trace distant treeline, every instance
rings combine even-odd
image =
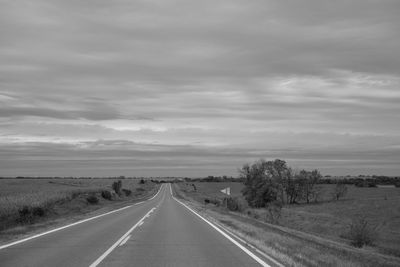
[[[354,185],[358,187],[375,187],[378,185],[395,185],[396,187],[400,187],[400,177],[377,176],[376,176],[372,176],[371,178],[365,178],[355,177],[347,178],[349,177],[337,178],[324,178],[320,179],[319,183],[324,184],[336,184],[340,182],[345,184]]]
[[[340,183],[344,184],[353,185],[360,187],[375,187],[378,185],[395,185],[396,187],[400,187],[400,177],[376,176],[372,176],[371,178],[347,177],[323,177],[318,180],[316,184],[336,184]],[[244,183],[245,180],[242,176],[241,178],[222,176],[209,176],[204,178],[178,178],[174,179],[173,182],[183,182],[181,181],[188,182],[235,182]],[[156,182],[160,182],[163,180],[155,181]],[[170,180],[165,182],[172,182]]]
[[[123,176],[109,177],[31,177],[20,176],[16,177],[0,177],[0,179],[141,179],[150,180],[155,183],[187,182],[233,182],[244,183],[245,179],[243,177],[239,178],[230,176],[210,176],[199,178],[192,178],[184,177],[186,178],[174,177],[158,177],[155,179],[152,177],[148,178],[142,177],[127,177]],[[396,187],[400,187],[400,177],[378,176],[374,175],[370,177],[337,177],[325,176],[318,180],[317,184],[334,184],[341,183],[350,185],[354,185],[358,187],[375,187],[378,185],[395,185]]]

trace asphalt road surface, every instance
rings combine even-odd
[[[67,266],[84,266],[88,267],[101,266],[182,266],[186,267],[195,266],[276,266],[276,264],[261,253],[247,246],[236,237],[210,222],[202,217],[183,203],[173,197],[170,184],[163,184],[156,196],[149,200],[73,225],[69,225],[61,229],[17,243],[0,246],[0,267],[10,266],[14,267],[33,266],[43,267],[48,266],[62,267]]]

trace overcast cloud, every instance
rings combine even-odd
[[[104,176],[115,175],[172,176],[237,175],[237,167],[262,157],[267,159],[282,158],[296,168],[318,168],[325,174],[400,174],[400,1],[372,0],[232,1],[161,1],[60,0],[36,1],[0,0],[0,175]]]

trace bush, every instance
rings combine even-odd
[[[33,207],[32,212],[33,215],[38,217],[42,217],[45,216],[46,212],[44,208],[40,207]]]
[[[340,183],[337,183],[333,190],[332,195],[334,200],[338,200],[343,197],[347,194],[347,185],[342,182],[338,182]]]
[[[248,208],[246,201],[241,198],[237,197],[229,197],[224,199],[224,203],[229,211],[237,211],[242,212]]]
[[[371,224],[364,218],[360,218],[353,220],[352,224],[351,222],[349,229],[350,228],[347,236],[350,240],[352,245],[359,248],[364,246],[365,245],[373,245],[377,238],[377,232],[378,234],[376,227],[371,226]]]
[[[93,195],[90,195],[90,196],[86,198],[87,202],[90,204],[98,204],[99,202],[99,198],[98,200],[97,196]]]
[[[107,190],[103,190],[101,193],[101,195],[104,199],[111,200],[112,200],[112,194],[111,192]]]
[[[116,194],[121,195],[121,193],[122,183],[120,179],[119,181],[113,182],[112,187],[113,191],[114,190]]]
[[[260,215],[255,211],[251,209],[249,209],[248,211],[247,209],[247,214],[248,216],[253,218],[255,219],[259,219],[260,217]]]
[[[17,221],[21,223],[33,223],[37,217],[41,217],[45,216],[46,212],[46,210],[42,207],[32,207],[24,205],[21,209],[18,210],[19,214]]]
[[[206,199],[208,198],[204,199],[204,201],[206,205],[209,204],[213,204],[217,206],[220,206],[221,202],[217,199]]]
[[[132,191],[128,189],[122,189],[122,191],[125,195],[126,196],[130,196],[132,193]]]
[[[145,180],[144,179],[140,179],[139,184],[145,184]],[[153,180],[152,179],[152,181],[153,181]]]
[[[282,202],[278,201],[274,201],[269,203],[268,203],[266,208],[267,212],[265,216],[265,221],[268,222],[275,224],[278,224],[281,216],[282,206]]]

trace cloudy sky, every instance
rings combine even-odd
[[[0,0],[0,176],[30,175],[61,176],[173,176],[237,175],[237,169],[245,163],[261,158],[269,159],[282,158],[295,168],[318,168],[324,174],[371,174],[400,175],[400,0],[337,0],[261,1],[211,0],[194,1],[150,0],[137,1],[133,0],[47,0]]]

